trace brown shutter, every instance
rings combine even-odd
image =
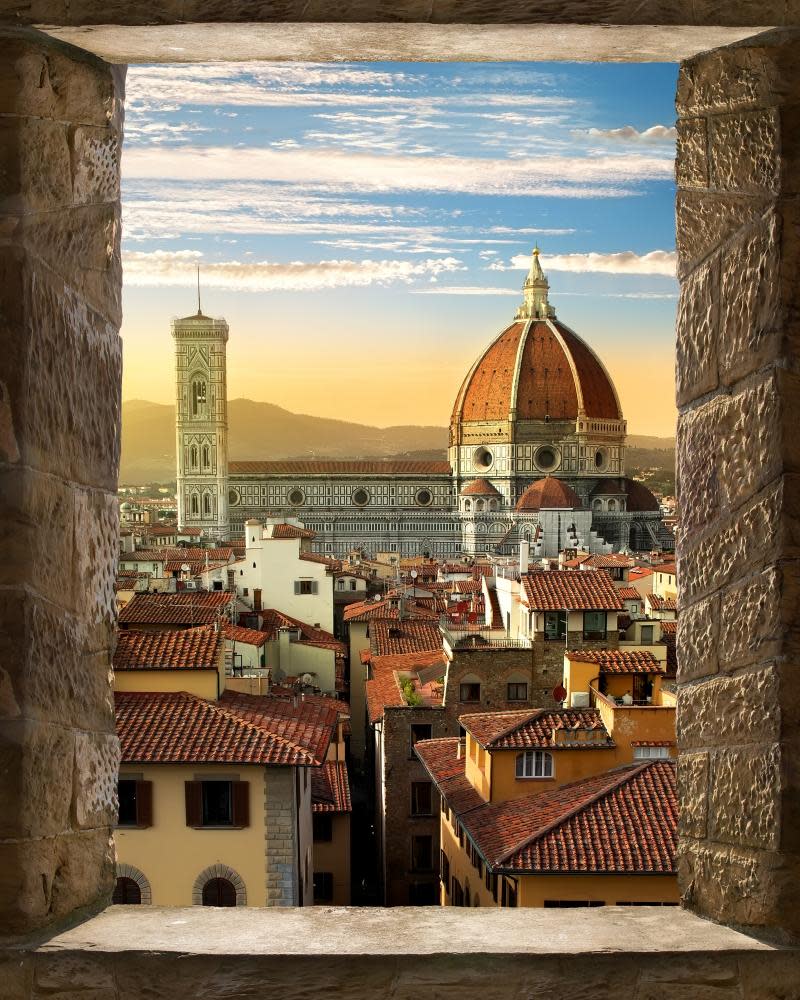
[[[186,781],[185,786],[186,820],[186,825],[190,827],[198,827],[202,826],[202,782]]]
[[[245,827],[249,826],[249,782],[243,781],[232,782],[233,821],[233,825],[237,827]]]
[[[152,782],[140,780],[136,782],[136,822],[138,827],[147,827],[152,826],[153,822],[152,803]]]

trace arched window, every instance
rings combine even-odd
[[[190,448],[190,464],[192,468],[196,468],[198,464],[198,451],[196,445],[192,445]]]
[[[476,512],[482,512],[484,509],[484,502],[482,499],[478,499],[475,503],[475,508]]]
[[[209,516],[212,512],[211,503],[211,498],[209,494],[204,494],[203,499],[203,513]]]
[[[200,379],[195,379],[192,383],[192,416],[199,416],[205,414],[206,400],[206,384],[204,380]]]
[[[190,504],[191,508],[191,512],[194,516],[199,514],[199,499],[197,494],[192,494]]]
[[[495,499],[491,499],[489,502],[489,509],[492,511],[496,511],[498,508],[498,501]]]
[[[205,444],[202,450],[202,459],[203,467],[206,468],[210,467],[210,450],[209,445]]]
[[[112,903],[117,905],[122,904],[141,904],[142,900],[141,890],[139,885],[133,878],[126,876],[121,876],[116,879],[115,886],[112,897]]]
[[[594,499],[594,500],[592,505],[594,510],[600,510],[602,506],[602,501],[598,498]]]
[[[548,778],[553,777],[554,771],[552,754],[546,751],[538,750],[532,750],[516,755],[516,778]]]
[[[237,906],[236,891],[231,881],[225,878],[217,877],[207,881],[203,887],[202,894],[202,906],[233,907]]]
[[[470,500],[468,499],[467,498],[464,502],[464,511],[466,512],[470,512],[471,510],[472,505]]]
[[[608,511],[615,511],[617,508],[617,501],[614,499],[608,499]]]

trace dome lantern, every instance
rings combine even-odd
[[[515,319],[547,319],[555,316],[555,310],[550,304],[548,300],[549,283],[542,269],[539,259],[540,252],[537,245],[532,252],[531,266],[523,286],[523,302],[518,309],[515,315]]]

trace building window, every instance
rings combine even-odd
[[[468,681],[462,682],[459,686],[459,700],[462,702],[479,702],[481,695],[481,686],[479,682]]]
[[[553,778],[554,771],[552,754],[546,751],[538,750],[531,750],[518,754],[516,758],[516,778]]]
[[[503,907],[516,908],[518,904],[518,900],[517,887],[515,883],[507,879],[503,879],[502,889],[501,904]]]
[[[439,904],[438,893],[438,888],[436,882],[427,881],[425,882],[413,882],[409,884],[409,892],[408,901],[410,906],[433,906]]]
[[[544,614],[544,636],[545,640],[554,640],[565,639],[567,634],[567,611],[546,611]]]
[[[668,759],[670,756],[670,748],[667,746],[634,746],[634,759],[640,760],[651,759]]]
[[[197,468],[198,462],[198,450],[196,446],[192,445],[190,449],[190,463],[193,468]]]
[[[433,867],[432,842],[432,836],[428,835],[416,835],[412,837],[411,846],[411,871],[430,871]]]
[[[411,816],[430,816],[432,813],[432,784],[428,781],[412,782],[411,787]]]
[[[191,497],[190,507],[191,505],[191,512],[194,516],[199,514],[199,497],[194,493]]]
[[[463,889],[457,878],[453,875],[451,890],[451,898],[453,906],[463,906],[464,902],[464,896]]]
[[[206,403],[206,385],[204,381],[200,380],[195,380],[192,384],[192,412],[194,416],[200,415],[204,412]]]
[[[585,611],[583,618],[583,638],[586,640],[605,640],[607,636],[606,628],[607,624],[607,615],[605,611]]]
[[[654,625],[641,625],[641,644],[652,644],[654,639]]]
[[[147,827],[152,825],[152,782],[121,778],[118,782],[118,798],[119,802],[118,827]]]
[[[186,817],[186,825],[195,828],[211,828],[222,827],[241,828],[249,825],[249,783],[241,781],[207,780],[207,781],[185,781]]]
[[[333,874],[329,872],[314,872],[313,877],[313,894],[315,903],[330,903],[333,899]]]
[[[521,682],[509,682],[507,685],[507,701],[526,701],[528,697],[528,687],[527,683]]]
[[[209,494],[205,494],[203,498],[203,511],[205,515],[210,515],[212,511],[211,508],[211,498]]]
[[[449,860],[444,850],[440,850],[440,878],[446,892],[449,892],[449,887],[450,871]]]
[[[418,741],[431,739],[432,735],[432,726],[429,724],[411,724],[410,729],[410,756],[415,758],[414,747]]]
[[[294,584],[294,593],[297,595],[313,595],[318,593],[318,585],[317,581],[309,580],[297,580]]]
[[[208,880],[203,887],[202,894],[202,906],[228,907],[235,907],[237,904],[236,895],[236,891],[233,884],[226,878],[217,877]]]
[[[331,842],[333,838],[333,830],[332,815],[323,813],[317,813],[313,815],[313,839],[315,843],[322,843]]]
[[[341,591],[345,589],[346,580],[342,579],[337,580],[337,589]]]
[[[208,445],[204,445],[202,451],[203,462],[203,466],[206,468],[210,467],[210,449]]]
[[[116,879],[115,886],[112,897],[112,904],[119,905],[138,905],[142,903],[140,886],[134,879],[126,876],[121,876]]]

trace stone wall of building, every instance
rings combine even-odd
[[[454,734],[458,732],[458,715],[473,712],[534,708],[553,705],[551,691],[562,680],[564,646],[557,642],[559,656],[557,664],[546,648],[554,644],[541,642],[537,645],[546,649],[489,647],[455,650],[448,670],[445,697],[445,706],[449,724]],[[459,690],[462,680],[470,676],[479,677],[481,684],[481,703],[459,701]],[[523,702],[509,702],[507,698],[507,686],[510,680],[526,681],[528,685],[528,700]]]
[[[677,227],[681,292],[678,327],[677,396],[680,409],[677,451],[682,530],[678,553],[682,608],[678,629],[678,723],[681,812],[680,879],[685,904],[720,921],[800,934],[800,702],[797,679],[800,530],[800,363],[800,201],[800,33],[794,30],[763,35],[742,44],[706,53],[682,65],[678,90]]]
[[[110,661],[115,615],[114,584],[118,546],[117,474],[119,457],[121,348],[119,336],[121,287],[119,177],[124,71],[31,31],[0,30],[0,377],[0,541],[3,553],[0,594],[0,923],[5,931],[24,932],[108,901],[114,881],[110,828],[115,819],[118,745],[114,730]]]
[[[294,769],[290,767],[268,768],[265,777],[265,862],[266,896],[268,906],[297,906],[299,896],[298,873],[298,853]]]

